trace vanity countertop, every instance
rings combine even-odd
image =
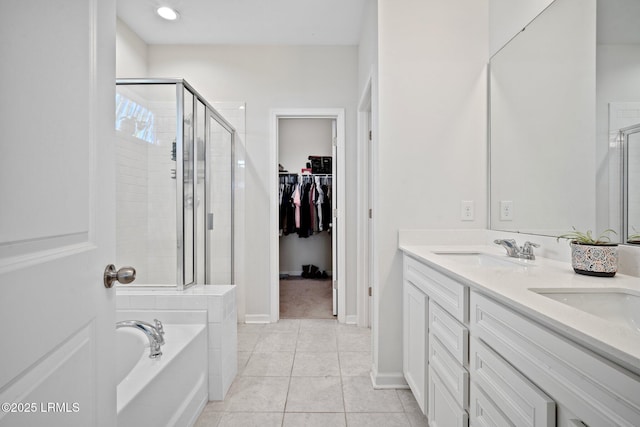
[[[603,278],[575,274],[569,263],[538,257],[533,261],[528,261],[526,265],[515,268],[492,266],[468,265],[441,255],[446,252],[464,252],[489,254],[509,260],[503,249],[497,246],[475,245],[453,245],[439,246],[405,245],[400,244],[400,249],[406,254],[486,295],[490,296],[521,313],[537,321],[576,342],[640,375],[640,330],[634,330],[627,326],[601,318],[534,292],[529,289],[590,289],[623,290],[640,296],[640,278],[618,274],[612,278]]]

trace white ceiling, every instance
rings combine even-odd
[[[299,45],[358,45],[365,3],[370,0],[117,0],[117,15],[124,22],[148,44],[258,44],[269,45],[276,44]],[[165,21],[155,13],[157,7],[166,5],[172,7],[180,13],[180,19],[173,22]]]

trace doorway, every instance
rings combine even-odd
[[[271,111],[271,160],[274,170],[271,192],[270,262],[271,268],[271,322],[277,322],[283,309],[283,317],[330,318],[337,316],[339,322],[345,322],[344,258],[345,246],[343,213],[344,199],[344,109],[293,109]],[[282,224],[282,199],[290,201],[298,190],[297,203],[304,206],[303,197],[309,207],[311,197],[320,197],[319,188],[326,203],[318,213],[317,201],[311,218],[296,217],[295,210],[291,211]],[[293,221],[293,225],[286,225],[287,218]],[[314,186],[316,193],[309,192]],[[297,215],[303,214],[299,209]]]
[[[279,118],[278,123],[279,212],[279,278],[280,318],[333,318],[337,313],[334,309],[337,305],[334,299],[332,282],[333,270],[333,237],[332,210],[335,192],[333,188],[333,143],[335,128],[335,118]]]

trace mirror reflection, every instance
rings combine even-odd
[[[624,159],[623,168],[623,186],[626,191],[622,194],[627,196],[625,198],[626,221],[624,221],[624,232],[623,236],[626,236],[626,242],[632,244],[640,244],[640,124],[635,125],[620,131],[620,141],[623,146]]]
[[[598,231],[613,227],[622,243],[640,227],[637,219],[640,208],[633,208],[631,192],[638,193],[638,184],[631,180],[627,186],[623,165],[628,165],[628,174],[640,167],[626,150],[620,136],[620,130],[640,123],[640,29],[637,24],[640,13],[640,2],[632,0],[556,0],[491,59],[490,104],[490,202],[491,206],[490,227],[496,230],[516,231],[554,236],[575,228]]]

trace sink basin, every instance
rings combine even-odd
[[[597,289],[529,289],[532,291],[544,296],[606,320],[617,323],[640,333],[640,294],[633,293],[625,290]]]
[[[437,254],[455,262],[470,266],[499,267],[506,267],[511,268],[526,267],[534,265],[531,260],[523,260],[515,258],[502,257],[480,252],[434,252]]]

